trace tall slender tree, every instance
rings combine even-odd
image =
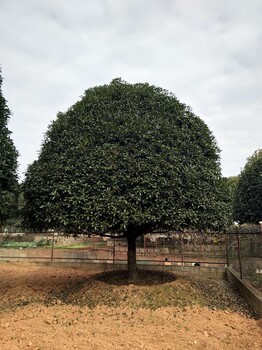
[[[3,95],[2,90],[2,72],[0,67],[0,230],[7,219],[12,216],[12,212],[13,212],[16,205],[16,198],[15,191],[17,184],[17,160],[18,154],[13,142],[11,138],[11,133],[8,127],[8,121],[11,114],[6,101]]]
[[[214,138],[205,123],[191,112],[190,108],[179,102],[175,96],[160,88],[146,84],[128,84],[119,79],[115,79],[108,85],[92,88],[86,91],[82,99],[74,105],[65,113],[60,113],[48,129],[38,160],[29,167],[25,182],[25,196],[26,220],[32,227],[45,229],[52,228],[69,232],[93,233],[103,235],[127,237],[128,246],[128,263],[130,279],[136,279],[136,238],[143,234],[158,229],[173,229],[182,230],[186,228],[208,229],[222,229],[226,222],[227,213],[219,163],[219,151]]]
[[[262,221],[262,149],[257,149],[251,157],[249,157],[245,166],[241,172],[239,176],[239,180],[237,184],[235,192],[234,209],[234,219],[239,221],[242,223],[251,223],[258,224],[259,221]]]

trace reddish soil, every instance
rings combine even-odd
[[[172,279],[169,275],[164,278],[152,274],[148,280],[135,285],[124,284],[122,272],[109,275],[78,269],[47,266],[0,264],[0,350],[27,349],[41,350],[66,349],[97,349],[101,350],[121,349],[176,350],[187,349],[230,350],[243,349],[262,350],[262,322],[254,317],[240,298],[224,281],[193,281],[183,278]],[[217,306],[220,299],[223,309]],[[213,291],[209,295],[206,291]]]

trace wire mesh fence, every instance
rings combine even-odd
[[[189,266],[219,266],[228,265],[240,274],[240,278],[247,280],[257,289],[262,290],[262,225],[237,225],[228,229],[226,234],[216,233],[203,233],[191,231],[185,232],[173,232],[158,234],[148,234],[137,238],[137,263]],[[125,264],[127,260],[127,239],[113,239],[95,236],[80,235],[76,237],[55,232],[43,232],[39,233],[21,232],[17,229],[13,230],[9,228],[0,234],[0,260],[20,259],[74,261],[83,262],[92,262],[121,263]]]
[[[111,239],[95,236],[80,235],[76,237],[55,232],[33,233],[6,232],[0,235],[0,259],[46,259],[53,260],[57,259],[70,260],[94,260],[107,261],[108,263],[123,262],[127,261],[127,243],[126,239]],[[218,266],[225,265],[226,261],[226,235],[211,233],[205,234],[197,232],[173,232],[169,233],[144,235],[137,239],[137,260],[146,263],[152,263],[170,265],[193,266]]]
[[[239,225],[228,231],[227,238],[227,255],[228,265],[232,267],[236,271],[240,274],[240,278],[242,278],[248,281],[255,287],[258,289],[262,289],[262,234],[259,225],[252,225],[251,227],[246,225]]]

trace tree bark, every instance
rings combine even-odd
[[[138,277],[136,259],[136,236],[131,233],[127,235],[128,249],[128,279],[130,283],[131,283],[136,281]]]

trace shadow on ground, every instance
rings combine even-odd
[[[137,281],[132,281],[131,284],[139,286],[150,286],[159,285],[172,282],[176,280],[176,276],[172,273],[152,271],[138,271],[138,277]],[[115,271],[105,272],[93,276],[94,279],[111,285],[120,286],[126,286],[130,284],[128,277],[128,271]]]
[[[253,313],[249,309],[243,299],[231,287],[225,280],[219,280],[199,278],[182,277],[169,273],[146,271],[139,271],[139,278],[137,283],[129,284],[126,271],[118,271],[99,273],[82,269],[36,266],[1,266],[0,272],[1,288],[0,310],[14,309],[35,303],[44,305],[65,304],[93,307],[100,306],[117,307],[139,309],[137,308],[154,309],[165,307],[174,307],[183,308],[198,305],[214,309],[226,309],[253,317]]]

